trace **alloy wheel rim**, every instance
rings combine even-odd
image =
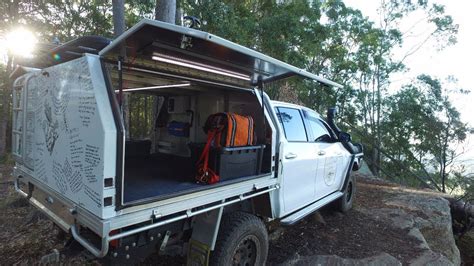
[[[241,240],[234,253],[232,260],[232,265],[237,265],[248,266],[255,265],[257,260],[257,254],[259,250],[259,244],[258,246],[259,241],[257,237],[253,235],[250,235],[245,237]]]

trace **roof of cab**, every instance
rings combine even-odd
[[[248,77],[249,84],[256,84],[258,77],[262,77],[264,82],[269,82],[293,76],[299,76],[317,81],[328,86],[342,87],[342,85],[283,62],[261,53],[206,32],[150,19],[143,19],[121,35],[100,51],[99,55],[111,58],[118,56],[121,51],[121,45],[124,43],[126,54],[134,57],[145,56],[149,59],[164,54],[172,59],[184,59],[197,65],[213,68],[222,68]]]

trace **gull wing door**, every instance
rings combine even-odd
[[[265,83],[297,75],[315,80],[330,86],[340,87],[341,85],[280,61],[251,49],[242,46],[209,33],[198,30],[149,19],[144,19],[125,32],[98,53],[105,59],[114,63],[121,59],[126,69],[131,70],[153,71],[163,75],[178,75],[191,81],[200,81],[212,83],[224,84],[238,88],[251,88],[255,87],[259,78]]]

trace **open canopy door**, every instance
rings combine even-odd
[[[268,56],[211,34],[201,31],[154,20],[144,19],[128,30],[99,52],[98,54],[111,61],[117,61],[122,54],[125,68],[133,71],[148,72],[157,71],[155,72],[173,77],[174,75],[191,80],[213,82],[239,87],[250,88],[255,86],[260,76],[265,83],[293,76],[300,76],[312,79],[329,86],[341,87],[341,85],[280,61]]]

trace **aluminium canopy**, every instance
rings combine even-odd
[[[263,54],[214,35],[198,30],[149,19],[143,19],[100,51],[99,55],[112,62],[117,60],[121,54],[124,59],[125,69],[134,69],[138,67],[146,71],[160,71],[160,73],[173,73],[192,78],[197,77],[208,80],[215,80],[220,76],[222,81],[228,84],[239,86],[251,87],[255,85],[260,76],[265,83],[293,76],[299,76],[317,81],[328,86],[342,87],[341,85]]]

